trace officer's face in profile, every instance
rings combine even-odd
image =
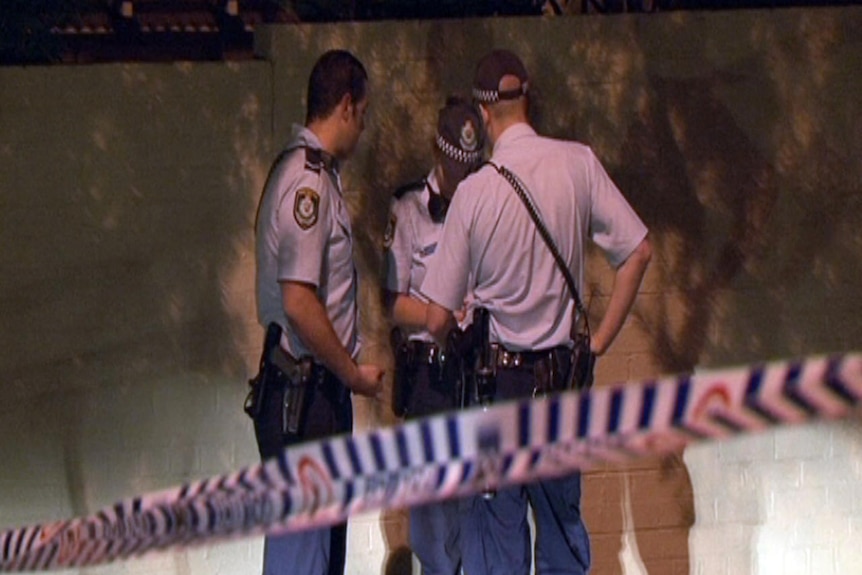
[[[348,156],[352,154],[359,140],[361,134],[365,128],[365,117],[369,103],[367,91],[364,98],[358,102],[351,103],[349,109],[349,113],[345,130],[345,144],[343,152],[343,156]]]

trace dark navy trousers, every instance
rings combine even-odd
[[[422,568],[422,575],[456,575],[460,573],[461,563],[460,534],[460,512],[458,500],[449,500],[411,508],[409,512],[410,538],[411,549],[418,558]],[[420,363],[411,370],[413,378],[413,387],[408,404],[408,418],[421,417],[452,410],[455,405],[455,394],[454,387],[440,382],[438,371],[427,364]]]
[[[588,534],[581,515],[580,503],[581,489],[580,472],[556,479],[541,481],[521,487],[502,489],[491,499],[475,496],[462,500],[461,542],[465,575],[529,575],[531,563],[530,534],[527,518],[528,506],[532,507],[536,529],[535,546],[536,575],[586,575],[590,566],[590,546]],[[530,397],[535,385],[534,372],[531,367],[498,369],[496,401]]]
[[[310,384],[306,390],[306,401],[302,426],[297,436],[283,437],[281,419],[283,392],[277,389],[268,390],[263,400],[264,414],[255,425],[256,438],[262,459],[266,459],[278,453],[284,446],[351,432],[352,428],[352,403],[348,393],[327,393],[322,386]],[[264,539],[263,575],[343,575],[346,555],[347,523],[342,523],[335,526],[281,535],[270,535]],[[342,385],[329,373],[326,390],[330,391]]]

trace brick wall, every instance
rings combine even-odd
[[[599,383],[810,353],[858,349],[862,340],[859,287],[862,282],[860,81],[862,10],[848,8],[544,19],[509,19],[268,28],[258,33],[257,50],[267,61],[227,64],[126,65],[0,69],[0,438],[0,527],[85,513],[130,495],[237,468],[256,459],[250,426],[239,408],[262,334],[254,322],[252,226],[256,201],[271,158],[288,137],[291,122],[301,120],[306,77],[316,55],[328,47],[349,47],[366,62],[373,82],[369,128],[345,175],[362,272],[363,324],[367,359],[390,363],[375,286],[379,280],[379,245],[390,190],[427,170],[434,114],[448,92],[467,88],[477,56],[493,45],[520,52],[532,75],[534,123],[546,134],[589,142],[651,229],[656,254],[632,316],[610,354],[599,363]],[[842,574],[860,570],[859,425],[848,422],[782,431],[690,448],[680,457],[591,470],[584,480],[584,510],[592,532],[595,573],[769,573]],[[261,541],[251,539],[93,569],[92,573],[257,573]],[[357,517],[350,530],[349,574],[394,573],[407,537],[403,513]],[[597,253],[591,253],[586,301],[597,321],[612,286],[612,272]],[[393,423],[386,406],[356,401],[359,428]]]

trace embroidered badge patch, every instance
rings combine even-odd
[[[397,222],[397,217],[394,213],[390,213],[390,217],[384,232],[383,239],[383,244],[385,249],[389,249],[394,241],[394,237],[395,229]]]
[[[294,216],[297,223],[301,229],[306,230],[317,224],[318,219],[320,198],[316,191],[310,188],[302,188],[296,192],[294,211]]]

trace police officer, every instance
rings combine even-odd
[[[258,319],[264,327],[274,322],[284,328],[280,346],[293,359],[309,358],[312,372],[305,393],[301,424],[295,434],[284,435],[280,417],[282,394],[272,393],[265,395],[263,412],[277,417],[254,422],[261,457],[273,456],[282,445],[352,431],[351,392],[375,397],[381,389],[383,372],[378,366],[357,364],[359,348],[356,270],[354,264],[351,224],[343,195],[338,165],[353,152],[363,128],[368,101],[367,74],[361,62],[348,52],[334,49],[320,56],[309,78],[305,127],[295,126],[293,140],[273,164],[259,204],[256,226],[256,284]],[[265,538],[264,575],[327,575],[343,573],[346,544],[346,523],[335,527]]]
[[[435,259],[431,262],[421,289],[430,300],[426,325],[440,342],[454,325],[451,311],[457,309],[469,287],[478,305],[491,311],[490,337],[496,344],[496,400],[530,396],[536,389],[554,391],[561,384],[548,376],[550,365],[566,370],[574,306],[561,272],[514,188],[494,167],[488,164],[463,181],[454,197]],[[592,352],[603,355],[619,331],[633,303],[652,253],[645,226],[613,183],[590,148],[582,144],[540,137],[528,123],[528,75],[520,59],[510,51],[494,50],[480,61],[475,72],[473,96],[478,101],[489,142],[494,146],[490,162],[512,171],[530,195],[581,291],[584,269],[584,248],[588,237],[601,249],[615,270],[615,281],[605,314],[592,335]],[[500,491],[494,499],[473,498],[461,530],[465,573],[475,575],[486,573],[527,574],[530,569],[529,533],[526,524],[527,496],[536,516],[536,573],[585,574],[590,566],[589,540],[580,512],[580,475],[575,473],[567,477]]]
[[[484,144],[481,120],[477,109],[465,100],[451,96],[439,112],[433,147],[435,165],[426,178],[401,188],[396,192],[385,237],[387,309],[393,322],[404,334],[404,343],[396,346],[396,363],[404,367],[396,371],[400,408],[408,418],[429,415],[454,408],[456,393],[454,382],[444,380],[440,362],[440,350],[425,327],[427,300],[418,291],[437,246],[449,205],[458,183],[481,163]],[[423,575],[455,575],[460,572],[459,524],[457,500],[410,508],[410,545],[421,563]]]

